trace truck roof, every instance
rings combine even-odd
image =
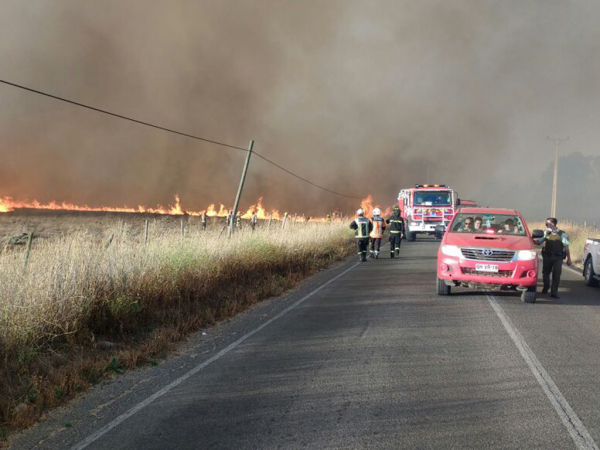
[[[517,215],[521,215],[518,211],[514,209],[499,208],[481,207],[475,207],[470,206],[466,207],[460,207],[459,212],[465,214],[496,214]]]

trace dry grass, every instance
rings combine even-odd
[[[569,236],[571,256],[574,264],[581,266],[582,264],[583,253],[585,242],[588,237],[600,238],[600,228],[592,226],[586,226],[577,223],[564,221],[558,224],[559,228],[565,231]],[[530,230],[537,229],[545,229],[545,222],[532,222],[528,224]]]
[[[352,252],[350,231],[345,224],[295,224],[282,231],[278,225],[269,231],[265,226],[252,233],[248,229],[235,235],[231,240],[219,235],[220,229],[204,232],[197,231],[182,238],[178,229],[166,231],[151,230],[149,245],[144,245],[141,237],[123,225],[105,234],[115,234],[112,243],[106,248],[106,239],[97,239],[83,232],[53,239],[35,241],[27,269],[23,270],[24,250],[4,252],[0,259],[0,423],[15,428],[31,425],[37,420],[44,409],[62,402],[108,375],[154,360],[192,331],[232,315],[259,300],[282,293],[303,278]]]

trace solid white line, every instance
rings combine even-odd
[[[138,412],[160,397],[164,395],[200,371],[238,346],[243,342],[305,301],[309,298],[359,265],[360,263],[355,264],[317,288],[276,315],[253,330],[226,347],[215,355],[195,367],[186,373],[130,409],[71,448],[71,450],[82,450]]]
[[[571,407],[533,352],[503,310],[494,296],[487,295],[488,300],[521,354],[549,399],[572,438],[577,448],[584,450],[598,450],[597,445],[577,415]]]

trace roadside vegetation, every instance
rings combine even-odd
[[[346,224],[290,223],[284,231],[279,223],[270,228],[260,226],[253,232],[248,228],[237,233],[230,239],[220,229],[193,232],[182,237],[179,229],[158,232],[151,229],[149,242],[123,225],[107,231],[103,240],[82,232],[46,240],[34,241],[26,268],[24,264],[26,249],[4,250],[0,256],[0,442],[7,428],[27,427],[37,421],[45,409],[61,403],[106,377],[143,364],[153,364],[180,340],[191,333],[233,315],[259,300],[279,295],[305,277],[352,253],[352,235]]]
[[[571,256],[573,263],[579,267],[581,267],[585,242],[588,237],[596,238],[600,238],[600,228],[571,222],[565,221],[558,223],[558,227],[566,232],[569,236]],[[528,225],[531,232],[535,229],[540,229],[544,230],[546,227],[545,222],[530,222]]]

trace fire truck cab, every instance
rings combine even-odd
[[[416,239],[417,234],[425,234],[434,235],[439,239],[443,237],[443,232],[453,218],[460,202],[455,191],[446,185],[423,185],[417,184],[414,188],[404,189],[400,191],[398,198],[399,207],[406,226],[405,235],[407,240],[412,241]]]

